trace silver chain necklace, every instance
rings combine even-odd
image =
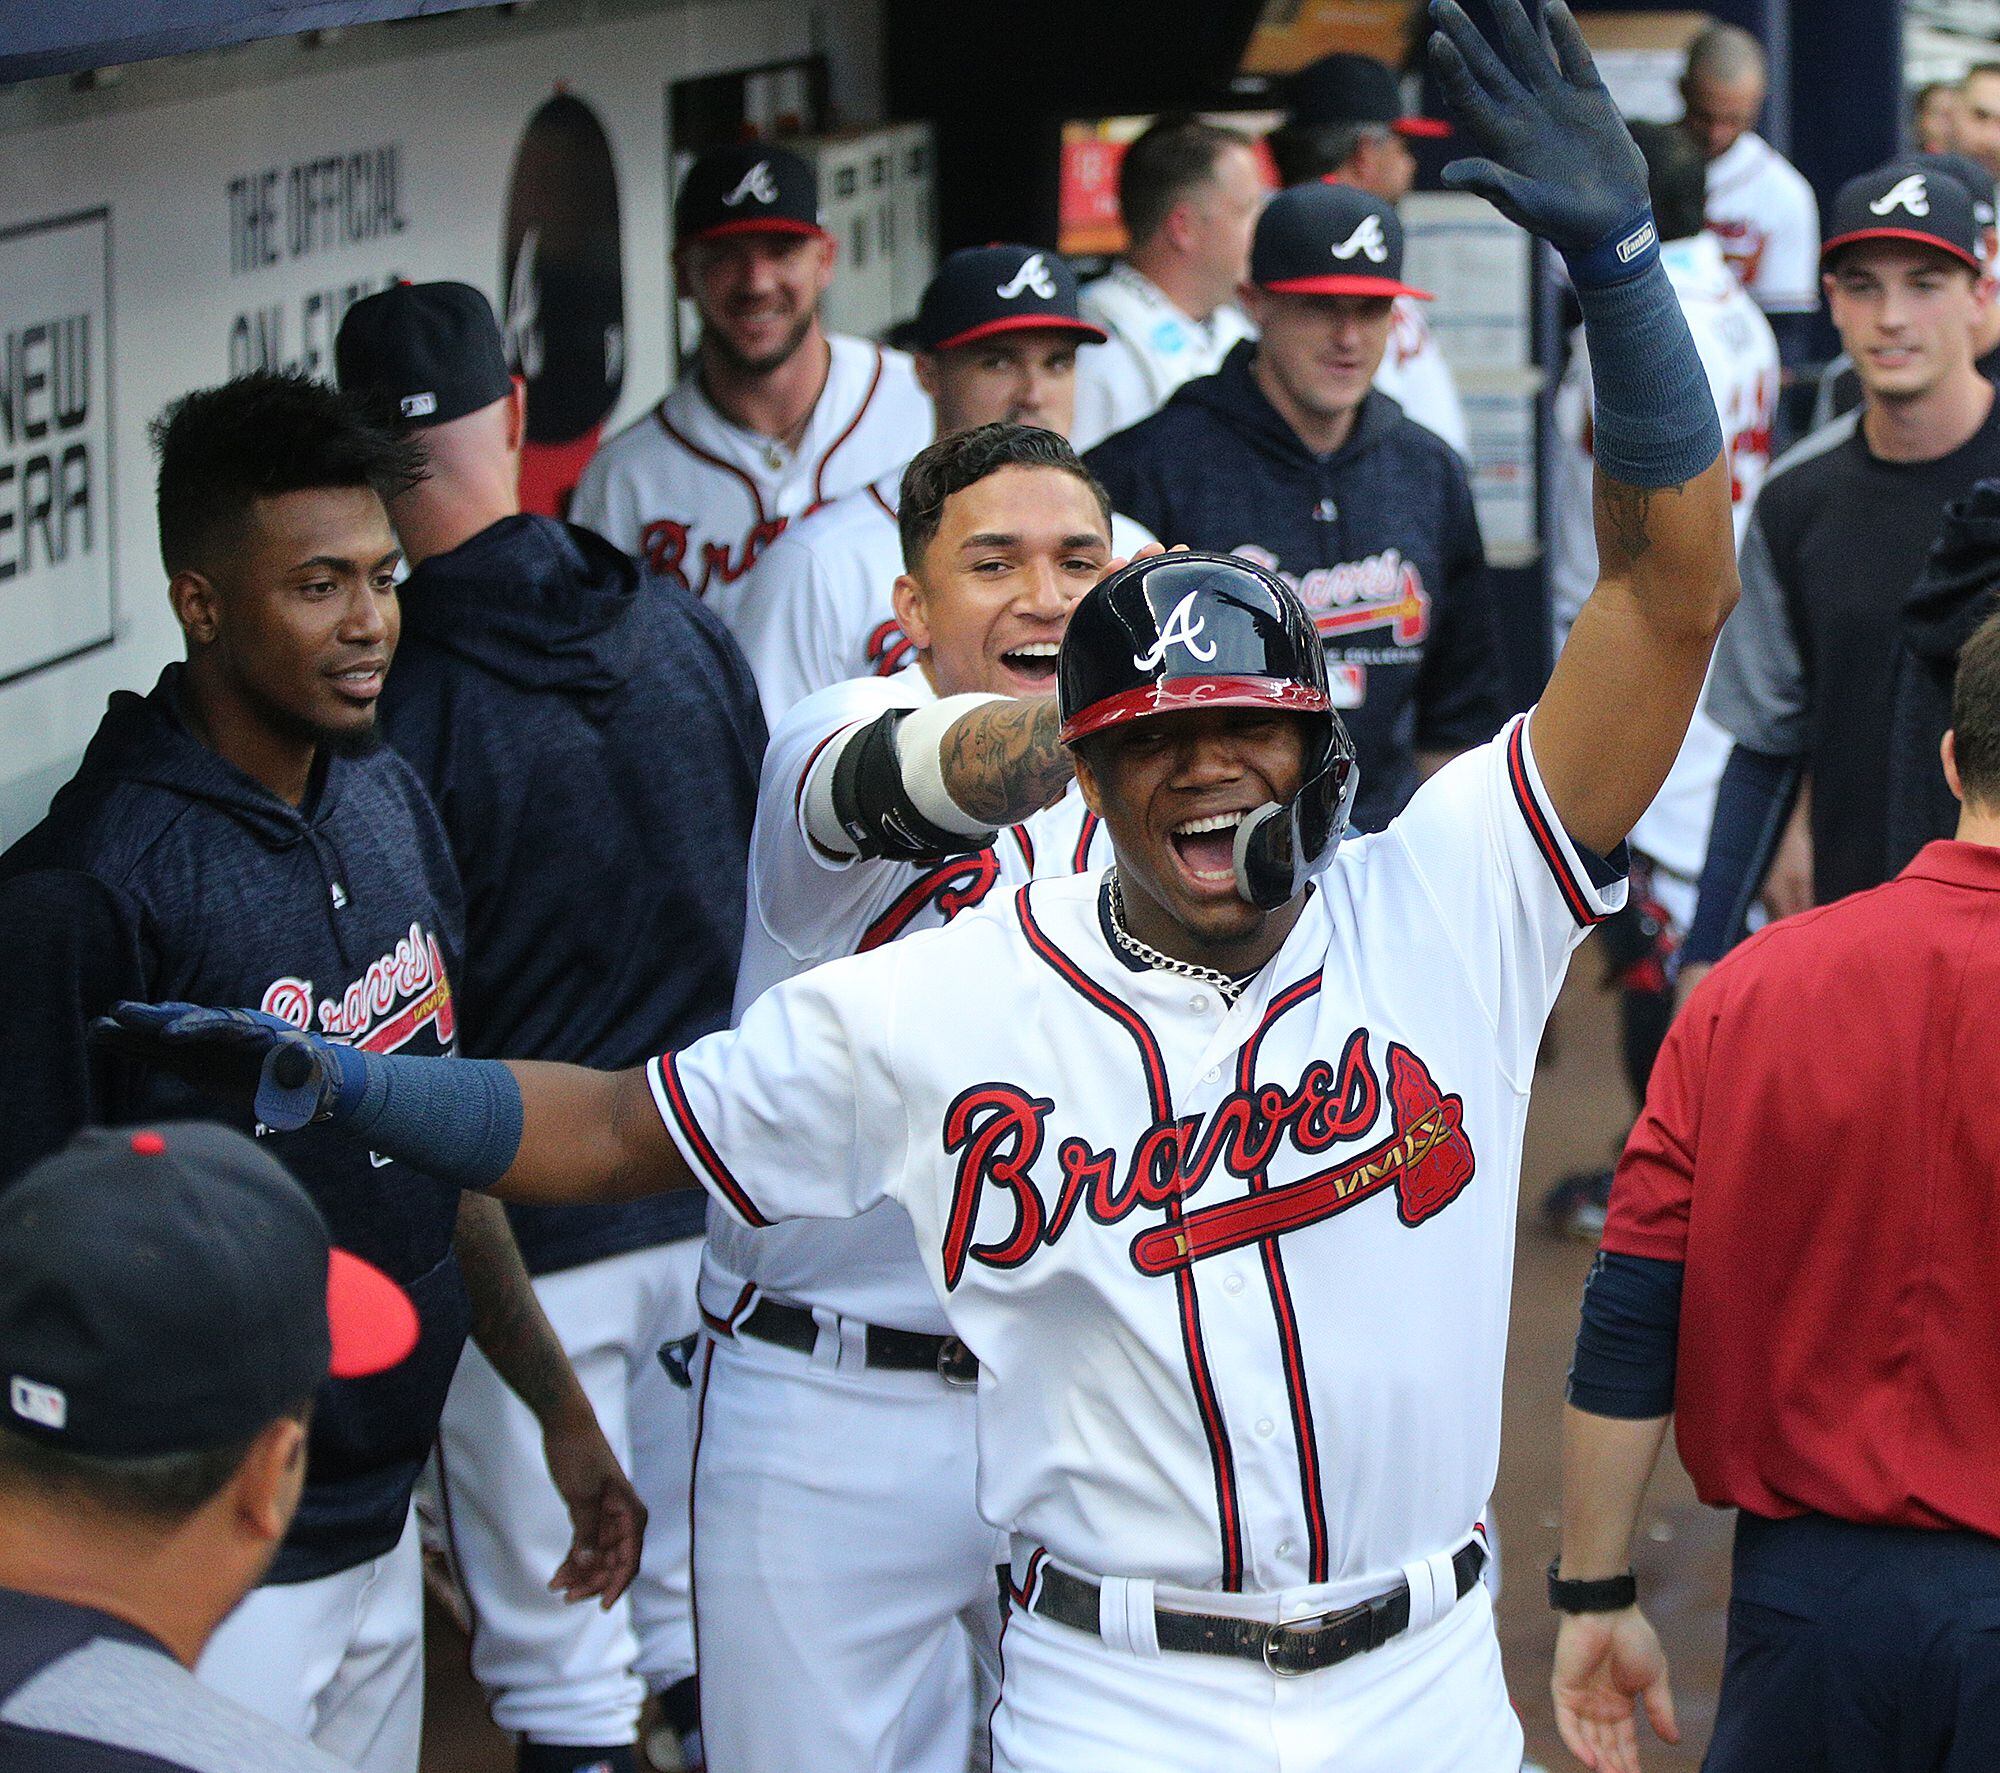
[[[1149,967],[1212,985],[1230,1006],[1235,1006],[1243,991],[1244,984],[1226,973],[1175,958],[1152,947],[1130,933],[1125,924],[1125,911],[1119,874],[1114,867],[1109,878],[1109,906],[1112,934],[1119,947]]]

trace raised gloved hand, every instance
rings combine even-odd
[[[1578,288],[1599,287],[1635,276],[1658,256],[1645,163],[1591,59],[1580,30],[1563,0],[1479,0],[1493,22],[1484,33],[1455,0],[1431,0],[1430,15],[1437,29],[1430,46],[1431,67],[1457,119],[1484,157],[1454,159],[1442,173],[1446,186],[1482,195],[1519,225],[1550,242],[1563,255]],[[1537,25],[1545,15],[1552,49],[1542,41]]]
[[[92,1039],[114,1051],[169,1072],[232,1104],[250,1107],[261,1123],[277,1131],[294,1130],[331,1114],[341,1093],[344,1061],[358,1057],[349,1049],[297,1028],[282,1019],[260,1011],[207,1008],[185,1003],[147,1004],[125,1001],[92,1023]]]

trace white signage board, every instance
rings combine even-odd
[[[0,684],[112,641],[114,630],[112,489],[110,228],[107,211],[99,209],[19,223],[0,230]]]
[[[503,263],[510,195],[528,123],[560,91],[587,103],[609,140],[618,202],[623,311],[621,394],[606,431],[646,411],[672,380],[665,89],[676,79],[805,56],[825,43],[849,108],[865,116],[879,27],[876,0],[839,0],[815,10],[767,0],[548,0],[520,14],[467,13],[357,29],[324,49],[274,43],[132,67],[117,87],[77,96],[58,80],[0,92],[0,846],[16,838],[73,766],[114,688],[145,689],[181,647],[158,558],[148,426],[175,397],[257,366],[331,375],[331,344],[347,305],[399,277],[468,281],[504,311]]]

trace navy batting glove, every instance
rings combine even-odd
[[[287,1132],[328,1117],[357,1098],[364,1079],[362,1054],[299,1029],[280,1018],[260,1011],[209,1008],[183,1003],[146,1004],[127,1001],[92,1023],[92,1039],[112,1050],[167,1071],[228,1103],[249,1107],[266,1127]]]
[[[1482,195],[1518,225],[1547,240],[1563,255],[1576,288],[1604,287],[1637,276],[1658,259],[1657,232],[1652,222],[1646,166],[1594,65],[1577,24],[1561,0],[1482,0],[1494,23],[1483,33],[1455,0],[1430,0],[1432,69],[1462,128],[1486,156],[1453,160],[1441,175],[1446,186]],[[1552,49],[1542,41],[1537,24],[1545,16]]]

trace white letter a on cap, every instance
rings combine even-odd
[[[748,197],[767,206],[777,200],[777,192],[767,161],[759,160],[748,170],[733,191],[723,197],[724,206],[736,207]]]

